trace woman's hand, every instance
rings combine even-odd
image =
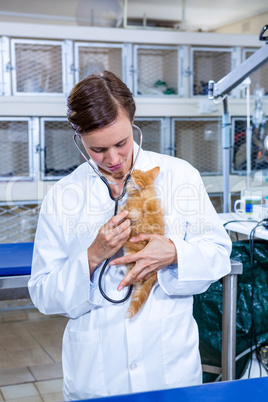
[[[88,254],[88,258],[90,273],[92,275],[98,264],[114,255],[123,245],[128,239],[131,231],[130,224],[131,226],[131,221],[127,219],[128,211],[122,211],[110,219],[107,223],[102,226],[98,232],[97,236],[93,242],[87,250]]]
[[[150,242],[140,251],[134,254],[124,256],[110,262],[110,265],[124,264],[132,262],[136,262],[134,266],[121,282],[117,289],[120,291],[123,287],[128,286],[141,280],[145,280],[155,273],[159,270],[169,265],[177,262],[177,252],[174,243],[169,238],[156,234],[139,234],[139,235],[130,239],[131,242],[137,242],[147,240]]]

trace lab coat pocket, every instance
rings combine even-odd
[[[184,311],[179,314],[163,318],[161,321],[161,328],[162,346],[165,380],[167,385],[176,387],[178,383],[179,385],[186,384],[191,381],[192,377],[198,374],[200,362],[198,346],[198,332],[196,323],[192,316],[192,308]]]
[[[78,331],[73,331],[66,329],[63,342],[63,358],[64,384],[67,391],[73,397],[80,399],[98,397],[106,395],[104,376],[103,354],[101,336],[102,334],[100,330]]]

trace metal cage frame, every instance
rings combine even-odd
[[[181,46],[175,46],[153,45],[142,45],[134,44],[133,47],[133,92],[135,97],[142,97],[155,98],[164,97],[175,98],[182,97],[184,91],[182,81],[183,73],[182,68],[182,62],[183,58],[180,54],[184,51],[185,47]],[[163,50],[172,50],[177,52],[177,68],[176,83],[177,83],[176,87],[178,94],[173,94],[165,95],[167,94],[159,95],[147,94],[143,95],[138,93],[138,81],[139,77],[138,58],[138,49]]]
[[[10,41],[11,63],[11,73],[12,81],[11,85],[12,89],[12,94],[16,96],[62,96],[68,94],[71,89],[73,85],[73,63],[72,40],[59,41],[51,40],[27,39],[23,39],[11,38]],[[23,92],[17,91],[17,84],[16,61],[16,53],[15,48],[16,44],[42,45],[58,46],[61,47],[61,66],[62,88],[62,92]]]
[[[255,48],[243,48],[242,51],[242,61],[243,63],[246,59],[247,61],[246,54],[248,52],[254,53],[260,49],[257,47]],[[267,99],[268,97],[268,75],[267,77],[267,92],[266,96],[264,93],[264,98]],[[254,97],[254,93],[249,95],[251,96],[249,97]],[[247,96],[246,95],[244,90],[243,97]],[[268,70],[268,66],[266,64],[266,66]],[[254,72],[253,73],[254,75]]]
[[[66,117],[41,117],[40,120],[40,145],[39,149],[40,161],[40,172],[41,180],[44,181],[57,181],[61,179],[67,175],[55,175],[50,176],[46,175],[45,164],[45,148],[46,144],[45,137],[45,123],[48,122],[64,122],[68,123],[68,121]],[[73,147],[74,151],[74,154],[80,155],[77,151],[70,138],[70,142]]]
[[[195,75],[194,68],[194,54],[196,51],[203,52],[201,51],[208,52],[218,52],[218,53],[222,52],[230,53],[231,59],[231,70],[235,68],[239,63],[240,59],[239,55],[235,56],[236,50],[238,48],[232,47],[209,47],[195,46],[191,46],[190,49],[190,84],[189,82],[190,90],[190,97],[195,98],[200,98],[207,97],[207,93],[205,94],[194,94],[194,73]],[[234,93],[233,95],[232,93],[233,97],[235,97]]]
[[[139,127],[139,121],[141,121],[156,122],[154,121],[160,122],[160,150],[159,152],[164,154],[171,155],[170,134],[170,118],[168,117],[136,117],[134,123],[138,125]]]
[[[38,178],[39,168],[39,158],[36,152],[36,148],[39,142],[39,128],[38,130],[39,122],[39,117],[0,117],[0,121],[13,121],[17,122],[24,121],[28,122],[28,157],[29,175],[25,176],[17,176],[5,177],[0,175],[0,181],[16,181],[33,180]]]
[[[0,75],[0,94],[3,96],[7,96],[11,95],[11,85],[10,64],[10,41],[9,37],[5,36],[4,36],[0,38],[0,70],[1,68]]]
[[[214,122],[218,122],[220,125],[220,117],[172,117],[171,120],[171,140],[172,146],[171,148],[172,152],[172,156],[176,156],[175,137],[175,125],[177,121],[190,122],[194,122],[192,121],[198,122],[202,121],[203,122],[207,122],[211,121]],[[222,166],[220,171],[206,171],[200,172],[201,176],[215,176],[222,175]],[[219,132],[219,150],[221,153],[221,132]],[[192,162],[188,162],[192,164],[194,163]]]
[[[78,42],[74,42],[74,65],[75,83],[79,82],[80,63],[79,52],[80,47],[96,48],[105,49],[103,48],[111,49],[115,48],[116,49],[121,49],[121,63],[122,75],[121,80],[128,86],[131,91],[132,89],[132,80],[131,73],[132,59],[131,44],[114,44],[106,43],[88,42],[84,42],[80,41]]]

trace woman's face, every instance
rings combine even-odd
[[[119,179],[123,177],[130,169],[132,164],[133,144],[133,134],[132,125],[128,117],[124,114],[120,114],[115,122],[109,125],[91,132],[82,134],[81,138],[84,146],[89,155],[103,173]]]

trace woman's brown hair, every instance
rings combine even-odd
[[[76,84],[70,93],[67,99],[67,116],[72,127],[78,135],[89,132],[108,125],[114,122],[120,113],[125,113],[129,118],[132,124],[136,108],[132,94],[128,88],[114,73],[108,71],[104,71],[99,74],[91,74]]]

